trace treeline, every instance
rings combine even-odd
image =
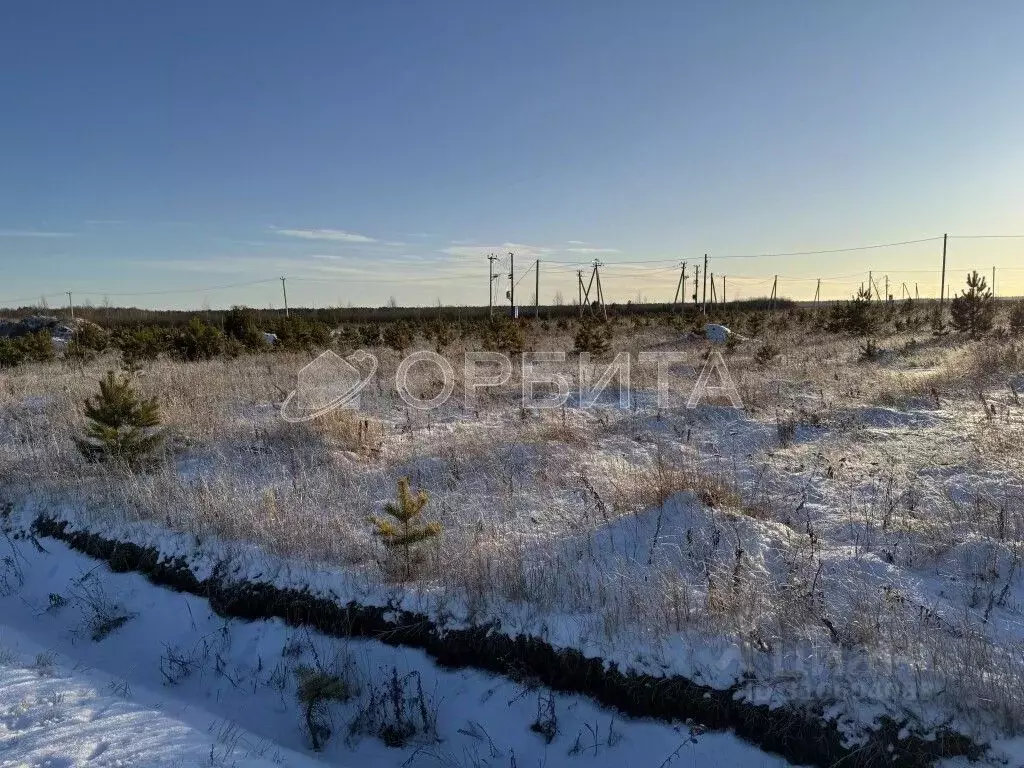
[[[487,306],[439,306],[435,307],[360,307],[308,308],[298,307],[289,310],[289,317],[335,327],[345,324],[384,324],[399,321],[415,323],[428,320],[442,320],[454,323],[487,319],[491,312]],[[213,309],[197,311],[144,309],[132,307],[75,306],[75,317],[96,323],[109,331],[142,326],[168,328],[184,328],[196,316],[208,324],[225,331],[232,309]],[[626,303],[607,304],[608,316],[654,316],[671,314],[672,304]],[[756,298],[719,304],[718,309],[724,311],[735,310],[740,311],[773,308],[783,310],[796,306],[795,302],[785,299]],[[548,305],[539,307],[539,316],[545,320],[570,319],[579,316],[579,307],[575,305]],[[284,316],[283,310],[245,308],[260,329],[267,330]],[[0,310],[0,316],[17,318],[53,312],[37,307]],[[535,307],[522,305],[518,312],[523,319],[534,318]],[[493,310],[493,315],[510,315],[510,308],[505,305],[496,305]],[[692,311],[693,305],[688,303],[687,308]]]
[[[336,321],[331,313],[351,310],[298,310],[288,316],[239,306],[219,313],[155,313],[162,321],[128,323],[132,310],[100,310],[124,312],[119,323],[106,327],[92,323],[81,324],[63,348],[65,361],[83,361],[106,351],[119,351],[126,369],[136,370],[159,356],[187,362],[259,352],[294,350],[313,352],[333,347],[344,355],[359,348],[387,347],[400,352],[427,344],[440,354],[455,343],[514,354],[534,348],[537,340],[550,333],[568,334],[577,350],[600,355],[611,351],[614,336],[627,337],[643,328],[660,327],[682,333],[701,330],[707,322],[720,323],[749,338],[767,338],[797,327],[868,338],[896,332],[946,332],[934,301],[877,301],[863,290],[849,300],[814,307],[783,300],[756,300],[712,306],[706,316],[691,304],[673,312],[667,304],[658,313],[649,305],[608,305],[608,319],[596,308],[581,318],[576,307],[513,319],[506,313],[450,315],[451,309],[422,310],[408,317],[397,310],[386,320],[370,315],[345,315],[348,319]],[[949,317],[953,329],[975,338],[1003,328],[995,327],[997,306],[981,276],[972,276],[967,289],[949,303]],[[51,360],[57,355],[48,332],[44,331],[14,339],[0,339],[0,367]],[[1012,333],[1024,333],[1024,302],[1009,306],[1006,324]]]

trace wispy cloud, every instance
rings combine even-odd
[[[499,244],[480,244],[476,245],[460,244],[460,241],[454,241],[451,246],[441,249],[441,253],[458,257],[479,257],[491,253],[502,255],[512,252],[521,257],[528,258],[537,258],[554,253],[555,249],[547,247],[510,242]]]
[[[361,234],[335,229],[288,229],[272,227],[271,229],[277,234],[284,236],[312,240],[337,241],[351,243],[376,243],[376,239]]]
[[[569,252],[579,254],[589,254],[612,253],[620,253],[619,249],[614,248],[585,246],[583,247],[574,247],[566,249]]]
[[[0,237],[15,238],[56,238],[73,237],[76,233],[33,230],[7,229],[0,229]]]

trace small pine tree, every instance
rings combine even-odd
[[[598,357],[603,357],[611,351],[612,332],[609,322],[589,318],[581,323],[575,335],[574,342],[574,347],[577,352],[586,352]]]
[[[371,518],[374,528],[374,533],[389,550],[401,550],[403,555],[405,579],[411,578],[413,559],[413,546],[437,536],[441,533],[442,527],[438,522],[421,523],[419,519],[429,499],[427,493],[422,490],[413,495],[408,478],[401,478],[397,484],[397,501],[386,504],[385,511],[392,519],[384,518]]]
[[[872,334],[878,329],[879,321],[872,299],[872,295],[869,289],[862,287],[850,301],[834,304],[828,328],[834,332],[843,332],[859,336],[867,336]]]
[[[38,362],[47,362],[55,359],[54,343],[50,333],[45,330],[41,330],[34,333],[27,334],[18,340],[24,352],[24,356],[27,361]]]
[[[411,325],[404,321],[398,321],[386,325],[382,335],[384,344],[397,352],[402,353],[411,346],[414,340],[415,334]]]
[[[1019,301],[1014,304],[1010,311],[1008,320],[1010,331],[1016,334],[1024,333],[1024,301]]]
[[[521,354],[525,348],[525,337],[522,329],[517,322],[507,317],[500,316],[490,319],[482,331],[482,345],[485,350],[501,352],[510,356]]]
[[[175,356],[179,359],[185,361],[192,361],[212,359],[223,351],[224,343],[224,335],[216,328],[203,321],[198,317],[193,317],[187,326],[179,331],[173,342],[172,349]]]
[[[25,359],[25,355],[23,347],[15,340],[5,339],[0,339],[0,368],[11,368],[23,363]]]
[[[967,289],[962,291],[961,295],[953,298],[950,305],[951,318],[954,328],[969,335],[974,340],[991,330],[994,322],[995,310],[994,300],[984,277],[974,270],[967,278]]]
[[[157,399],[140,399],[132,387],[129,378],[116,375],[113,371],[108,371],[106,377],[99,382],[100,390],[99,394],[85,401],[85,415],[89,422],[84,437],[76,440],[79,449],[86,458],[93,461],[113,460],[132,465],[136,464],[154,449],[162,441],[162,434],[153,430],[161,423]]]

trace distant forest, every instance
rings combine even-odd
[[[445,320],[452,322],[484,319],[490,314],[488,306],[436,306],[432,307],[386,307],[312,308],[296,307],[289,310],[290,317],[331,325],[385,323],[398,321]],[[74,317],[92,321],[109,330],[142,326],[173,328],[184,327],[195,317],[199,317],[215,327],[223,328],[229,309],[175,310],[156,310],[131,307],[75,306]],[[627,303],[607,303],[607,312],[610,317],[669,314],[673,306],[668,303]],[[749,311],[769,309],[788,309],[798,305],[793,300],[760,298],[729,302],[715,306],[716,311]],[[18,318],[34,315],[68,316],[68,308],[21,307],[16,309],[0,309],[0,317]],[[579,315],[579,307],[575,305],[545,305],[538,308],[541,319],[573,318]],[[262,325],[276,324],[284,314],[284,310],[247,308],[247,313]],[[535,314],[534,306],[520,306],[519,317],[530,318]],[[494,316],[509,316],[510,308],[506,305],[494,305]],[[693,312],[694,303],[687,303],[686,308]]]

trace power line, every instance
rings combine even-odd
[[[156,291],[149,291],[128,293],[124,293],[101,291],[74,291],[78,293],[91,296],[111,296],[124,297],[194,293],[243,287],[274,282],[278,281],[281,278],[270,278],[268,279],[251,281],[224,285],[191,288],[187,289],[175,289]]]

